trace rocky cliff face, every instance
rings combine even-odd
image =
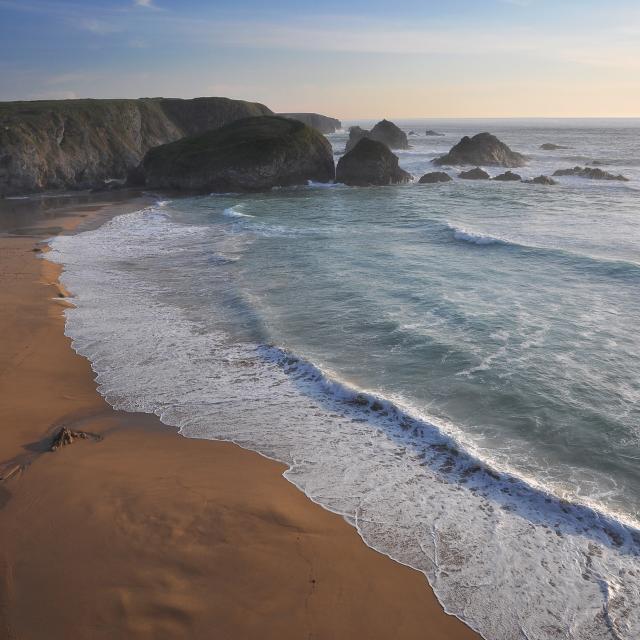
[[[304,185],[309,181],[330,182],[336,177],[331,145],[320,132],[296,120],[272,116],[262,116],[239,120],[223,127],[154,148],[147,153],[140,166],[131,175],[131,179],[151,188],[205,192],[265,191],[277,186]]]
[[[300,121],[309,126],[316,129],[324,134],[330,134],[342,128],[342,124],[340,120],[326,116],[314,113],[282,113],[276,115]]]
[[[220,127],[241,118],[272,113],[265,105],[221,98],[201,98],[190,100],[154,98],[134,100],[79,100],[0,103],[0,197],[56,189],[83,189],[103,186],[108,179],[124,179],[129,171],[139,163],[149,149],[193,134]]]

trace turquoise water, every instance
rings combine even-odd
[[[525,178],[593,161],[631,179],[626,184],[560,177],[557,187],[457,180],[446,184],[368,188],[316,185],[255,195],[227,195],[176,199],[118,218],[98,230],[53,240],[53,258],[65,264],[64,282],[76,295],[77,308],[68,312],[67,330],[77,349],[91,359],[104,395],[117,407],[155,412],[187,436],[233,440],[291,465],[286,476],[318,503],[347,517],[370,545],[425,572],[444,606],[489,638],[639,638],[640,516],[640,339],[635,327],[640,313],[640,157],[637,153],[640,121],[441,121],[399,123],[407,131],[442,130],[445,138],[409,137],[413,149],[399,153],[401,166],[418,177],[432,168],[429,162],[464,135],[489,130],[531,159],[520,172]],[[538,151],[544,141],[573,147],[555,152]],[[329,137],[339,154],[347,137],[341,132]]]

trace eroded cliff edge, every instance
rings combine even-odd
[[[147,151],[153,147],[222,126],[242,118],[272,114],[271,110],[263,104],[213,97],[188,100],[159,98],[108,100],[73,100],[0,103],[0,197],[58,189],[84,189],[100,187],[111,179],[124,179],[128,171],[139,164]]]

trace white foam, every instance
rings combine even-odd
[[[223,213],[226,217],[237,218],[253,218],[254,216],[250,214],[244,213],[240,210],[241,205],[236,205],[231,207],[224,209]]]
[[[504,240],[487,234],[484,234],[462,228],[460,228],[450,225],[450,227],[453,232],[453,237],[457,240],[463,241],[479,245],[503,244],[507,243]]]
[[[465,620],[490,640],[569,640],[636,640],[640,635],[640,535],[603,514],[575,504],[564,503],[506,473],[497,474],[452,441],[453,425],[436,424],[396,398],[393,402],[350,386],[330,371],[274,347],[234,341],[223,332],[193,321],[182,308],[171,305],[163,281],[142,280],[140,270],[126,270],[127,260],[141,261],[183,249],[191,228],[173,223],[163,214],[148,210],[119,218],[93,232],[55,238],[49,257],[64,264],[63,284],[75,294],[76,307],[67,310],[67,329],[75,348],[92,361],[100,391],[118,409],[153,412],[188,437],[231,440],[289,465],[286,477],[322,506],[345,516],[372,547],[424,572],[447,610]],[[239,250],[230,235],[214,247],[221,254]],[[197,226],[197,238],[207,231]]]

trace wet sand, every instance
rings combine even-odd
[[[71,229],[141,205],[124,201],[114,204],[73,203],[28,220],[27,229],[15,214],[11,236],[0,237],[0,532],[0,637],[10,639],[212,639],[327,638],[476,640],[480,637],[441,609],[424,576],[370,549],[344,520],[314,504],[281,476],[286,467],[229,443],[184,439],[152,416],[113,411],[97,392],[89,362],[74,352],[64,331],[64,295],[57,282],[60,267],[41,259],[35,249],[46,234]],[[51,438],[63,425],[95,435],[50,453]]]

